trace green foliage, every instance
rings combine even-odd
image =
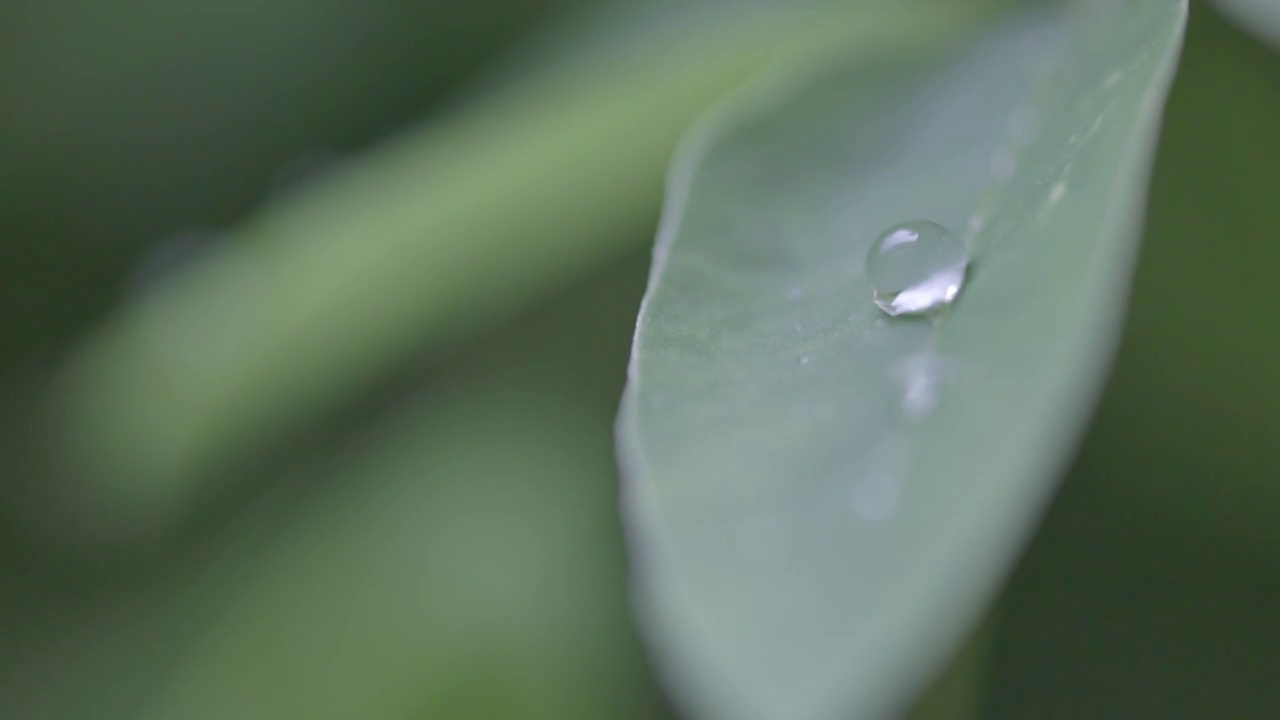
[[[1274,569],[1276,382],[1271,279],[1276,253],[1280,61],[1217,16],[1217,7],[1257,38],[1272,37],[1273,3],[1193,3],[1187,55],[1167,110],[1132,307],[1112,381],[1073,466],[1063,473],[1105,376],[1126,304],[1151,153],[1184,19],[1181,2],[1077,0],[515,0],[123,4],[0,3],[0,294],[8,310],[0,342],[0,717],[108,720],[218,718],[881,718],[1274,717],[1280,704],[1269,678],[1280,664],[1280,575]],[[935,321],[880,317],[860,267],[866,244],[888,225],[920,216],[957,228],[976,259],[959,303]],[[677,140],[715,104],[669,170],[667,215],[619,432],[624,479],[622,519],[612,434],[663,176]],[[135,278],[181,229],[212,238],[192,260]],[[321,175],[296,181],[314,157],[337,158]],[[1038,520],[1061,475],[1067,485],[1041,527]],[[1000,585],[1035,529],[1034,540],[1005,588]]]
[[[877,718],[903,704],[977,618],[1037,518],[1101,386],[1123,308],[1161,107],[1177,58],[1186,7],[1181,2],[1088,5],[1075,11],[1035,10],[1013,17],[960,51],[917,56],[930,44],[903,45],[905,54],[836,65],[795,89],[772,87],[707,126],[678,162],[649,290],[639,321],[619,433],[641,612],[669,683],[699,718]],[[933,323],[886,319],[873,304],[862,258],[884,228],[921,216],[963,230],[975,264],[957,308]]]

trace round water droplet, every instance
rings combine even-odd
[[[919,220],[895,225],[873,242],[866,261],[867,273],[873,289],[873,299],[878,307],[891,316],[929,313],[948,305],[957,297],[963,286],[969,258],[963,243],[944,227],[930,221]]]

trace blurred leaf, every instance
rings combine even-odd
[[[334,136],[353,137],[388,113],[406,117],[438,93],[475,72],[487,54],[511,42],[519,29],[564,2],[560,0],[478,0],[464,4],[399,0],[371,0],[357,4],[334,0],[230,0],[213,5],[192,0],[146,1],[111,7],[91,0],[50,3],[22,0],[0,7],[0,25],[13,30],[0,61],[0,98],[8,109],[0,120],[0,186],[7,194],[31,186],[92,206],[98,224],[113,216],[136,219],[138,202],[151,201],[146,210],[183,223],[182,214],[171,215],[169,203],[198,202],[187,190],[197,183],[207,192],[257,195],[266,188],[249,186],[256,173],[286,162],[293,142],[322,143]],[[92,192],[110,195],[117,208],[100,207]]]
[[[711,21],[673,25],[596,63],[573,64],[485,98],[433,127],[384,148],[345,173],[316,184],[243,226],[238,242],[120,315],[87,344],[66,368],[54,402],[63,478],[45,516],[62,519],[64,532],[110,535],[167,520],[205,491],[208,477],[356,391],[426,339],[439,342],[503,312],[616,250],[628,224],[641,221],[656,204],[655,190],[671,144],[705,105],[763,68],[817,58],[838,47],[892,43],[906,31],[922,39],[949,32],[967,11],[814,7],[726,11]]]
[[[643,283],[643,267],[631,262],[540,313],[525,315],[513,330],[467,354],[392,416],[361,432],[361,437],[328,446],[215,536],[209,547],[144,581],[119,583],[114,592],[69,588],[62,599],[0,614],[0,706],[17,718],[119,720],[225,718],[342,718],[662,718],[625,611],[623,566],[609,425],[620,388],[633,303]]]
[[[619,650],[626,632],[619,589],[621,580],[600,521],[610,506],[608,455],[599,444],[598,418],[544,392],[492,378],[490,389],[467,383],[448,395],[429,397],[429,407],[380,430],[370,444],[336,470],[350,482],[308,510],[252,571],[250,580],[175,671],[143,717],[182,720],[213,718],[597,717],[605,715],[638,667]]]
[[[16,0],[0,3],[0,154],[0,305],[11,308],[0,328],[0,377],[66,350],[81,331],[107,314],[138,256],[159,239],[194,226],[224,226],[263,203],[274,175],[301,155],[357,149],[439,109],[533,24],[566,0],[476,0],[464,3],[405,0],[228,0],[216,3],[182,0],[106,4],[92,0]]]
[[[641,310],[618,434],[641,620],[670,687],[695,717],[733,720],[875,718],[900,711],[968,632],[1029,534],[1098,394],[1122,318],[1154,141],[1181,40],[1186,3],[1088,3],[1022,12],[957,54],[923,41],[906,44],[896,58],[839,65],[800,86],[767,88],[699,133],[677,162],[648,294]],[[924,217],[962,231],[976,263],[955,309],[933,322],[885,318],[873,304],[862,261],[870,241],[894,223]]]
[[[1214,0],[1221,10],[1236,21],[1249,32],[1274,46],[1280,43],[1280,0]]]

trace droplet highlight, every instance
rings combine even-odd
[[[1051,188],[1048,197],[1048,203],[1051,205],[1055,205],[1065,197],[1067,190],[1066,182],[1060,181]]]
[[[891,369],[891,376],[902,388],[901,409],[905,419],[914,422],[920,422],[932,415],[940,402],[942,387],[951,371],[950,365],[941,358],[930,353],[921,353],[906,357],[901,362]]]
[[[923,219],[895,225],[879,237],[871,246],[866,262],[867,273],[873,290],[873,302],[889,316],[924,314],[934,312],[952,303],[962,290],[969,262],[969,256],[962,242],[943,226]]]

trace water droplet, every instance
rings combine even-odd
[[[942,358],[931,353],[919,353],[905,358],[891,369],[892,378],[902,387],[901,409],[904,415],[909,421],[918,422],[930,417],[936,409],[940,401],[942,387],[952,370],[949,363]]]
[[[898,506],[901,498],[901,484],[896,476],[885,472],[874,472],[858,480],[852,490],[852,501],[854,509],[863,519],[874,522],[882,521],[890,517]]]
[[[916,220],[891,227],[873,243],[866,261],[867,273],[873,289],[873,299],[877,306],[891,316],[928,313],[944,307],[955,300],[963,286],[969,258],[963,243],[942,226],[928,221]]]
[[[803,326],[799,324],[795,324],[797,325],[794,325],[794,329],[797,334],[802,334],[803,332]]]
[[[921,420],[931,415],[938,403],[938,389],[936,384],[923,379],[919,382],[907,386],[903,398],[903,411],[911,420]]]
[[[1064,181],[1060,181],[1052,187],[1048,196],[1048,200],[1049,204],[1054,205],[1061,201],[1066,194],[1067,190],[1067,186]]]
[[[800,365],[807,365],[812,359],[808,356],[801,356],[798,360]]]
[[[1119,70],[1110,72],[1105,78],[1103,85],[1105,89],[1111,89],[1117,86],[1123,80],[1123,75]]]
[[[796,286],[797,287],[792,287],[787,290],[787,296],[790,301],[798,301],[804,298],[804,292],[803,288]]]

